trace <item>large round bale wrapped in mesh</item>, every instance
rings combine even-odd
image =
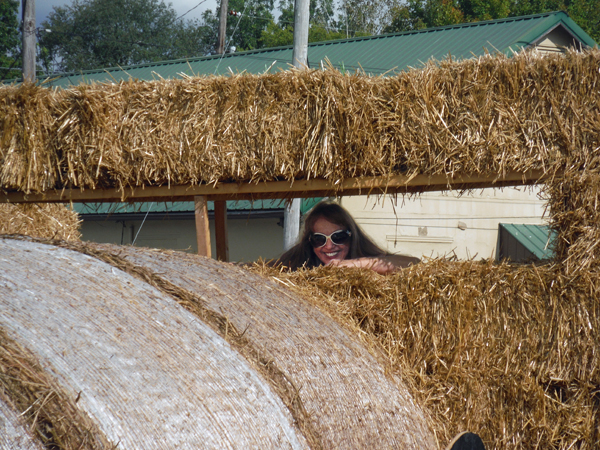
[[[96,426],[105,439],[125,449],[180,448],[385,448],[430,449],[437,447],[421,410],[413,401],[401,381],[387,375],[378,360],[329,317],[285,289],[238,267],[182,254],[153,252],[145,249],[73,245],[68,248],[15,239],[1,239],[0,244],[0,304],[3,311],[0,327],[6,338],[23,347],[38,359],[40,367]],[[18,392],[5,392],[6,396],[18,397]]]
[[[18,416],[5,399],[0,396],[0,449],[35,450],[43,450],[42,445],[31,434],[24,420]]]

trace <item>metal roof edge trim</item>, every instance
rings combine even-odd
[[[568,31],[573,34],[581,41],[585,41],[583,42],[590,47],[598,47],[598,43],[590,36],[565,12],[565,18],[561,21],[567,30]]]
[[[560,26],[576,40],[589,47],[597,46],[596,42],[574,21],[569,16],[565,11],[556,11],[552,20],[544,21],[535,26],[533,29],[529,30],[517,39],[514,43],[527,47],[531,47],[535,45]]]
[[[503,228],[529,251],[535,255],[538,259],[542,260],[551,258],[554,252],[552,246],[553,243],[556,238],[555,234],[548,225],[538,224],[525,224],[503,223],[499,223],[499,230]],[[532,239],[525,234],[524,229],[528,231],[536,230],[545,236],[546,244],[543,248],[536,246]],[[537,237],[543,241],[539,235]]]
[[[325,45],[338,44],[346,43],[365,40],[372,40],[390,38],[408,35],[421,34],[443,31],[450,29],[456,29],[476,27],[511,22],[529,20],[555,15],[560,13],[567,14],[562,11],[553,11],[551,12],[541,13],[522,16],[508,17],[500,19],[495,19],[483,21],[471,22],[466,22],[459,24],[441,26],[401,32],[384,34],[371,36],[363,36],[338,40],[324,41],[309,43],[309,47],[313,47]]]

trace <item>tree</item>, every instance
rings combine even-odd
[[[461,9],[459,0],[408,0],[407,3],[393,7],[391,12],[392,18],[389,25],[385,27],[384,32],[388,33],[406,31],[457,24],[465,21],[465,15]]]
[[[21,67],[18,61],[20,54],[20,41],[19,22],[17,17],[19,4],[18,0],[0,0],[0,79],[13,78],[21,76],[20,69],[11,70],[10,67]]]
[[[465,21],[469,22],[505,18],[509,15],[511,8],[511,0],[458,0],[459,7],[463,13]]]
[[[580,26],[600,45],[600,1],[596,0],[575,0],[568,5],[568,11],[572,19]]]
[[[393,6],[390,11],[391,22],[383,31],[389,33],[456,24],[467,22],[479,21],[534,14],[560,10],[567,11],[573,20],[579,24],[588,34],[598,42],[600,38],[600,0],[408,0],[407,3]]]
[[[177,20],[175,11],[161,0],[74,0],[72,4],[60,7],[55,7],[42,27],[52,30],[42,36],[40,43],[49,58],[54,64],[56,69],[66,71],[75,71],[105,67],[123,66],[153,61],[195,56],[202,51],[196,39],[202,33],[197,22]]]
[[[229,0],[228,7],[230,14],[227,21],[226,37],[225,41],[227,47],[235,46],[237,51],[263,48],[262,34],[273,20],[272,10],[274,5],[273,0]],[[212,51],[214,52],[217,37],[218,17],[218,7],[214,12],[210,11],[206,11],[203,16],[204,24],[214,30],[214,41]]]
[[[293,26],[287,25],[283,27],[272,21],[267,25],[266,30],[262,31],[262,37],[261,35],[262,42],[265,48],[285,46],[293,45]]]
[[[600,42],[600,0],[512,0],[510,7],[510,16],[516,16],[560,10],[566,11],[575,22],[583,29],[598,43]]]
[[[309,21],[312,26],[321,26],[327,30],[337,27],[334,18],[334,5],[333,0],[310,0],[309,7]],[[294,0],[280,0],[279,5],[279,9],[281,12],[278,22],[279,26],[283,28],[291,26],[293,30],[294,20]]]
[[[345,34],[337,29],[337,24],[334,18],[334,9],[333,0],[311,0],[309,7],[309,20],[310,26],[308,40],[310,42],[318,42],[346,38]],[[279,8],[281,12],[277,23],[273,22],[269,23],[266,30],[262,34],[262,42],[265,47],[271,47],[293,45],[294,15],[294,0],[281,0],[279,4]]]
[[[401,4],[400,0],[340,0],[338,7],[339,12],[338,27],[340,31],[344,33],[349,37],[380,34],[389,24],[391,20],[391,14],[393,10],[398,8]]]

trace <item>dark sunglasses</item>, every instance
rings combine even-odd
[[[350,230],[339,230],[327,235],[320,233],[312,233],[309,237],[309,241],[314,248],[318,248],[322,247],[327,244],[327,239],[330,239],[333,244],[338,245],[342,245],[346,243],[350,240],[351,234]]]

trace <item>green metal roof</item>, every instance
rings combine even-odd
[[[556,234],[550,230],[548,226],[542,225],[518,224],[510,224],[500,223],[501,228],[502,227],[528,250],[535,255],[538,259],[543,260],[549,259],[553,257],[553,245],[556,238]]]
[[[450,55],[454,58],[463,59],[482,55],[486,52],[500,52],[508,54],[534,44],[549,32],[561,26],[584,45],[592,47],[598,44],[564,12],[551,12],[542,14],[471,23],[400,33],[315,43],[308,45],[308,61],[311,68],[322,67],[328,61],[337,69],[353,71],[360,68],[369,74],[375,75],[405,70],[410,67],[418,67],[431,58],[443,59]],[[83,82],[107,82],[134,79],[148,80],[164,78],[178,78],[182,75],[204,75],[246,72],[253,73],[262,73],[268,70],[274,71],[289,68],[292,63],[292,46],[227,54],[173,61],[165,61],[121,68],[102,69],[64,75],[47,83],[51,86],[65,87]]]
[[[185,202],[153,202],[131,203],[73,203],[73,210],[82,215],[94,214],[93,215],[103,214],[109,215],[145,213],[149,211],[153,213],[163,213],[194,212],[194,202],[189,201]],[[227,210],[234,211],[267,210],[283,209],[285,205],[284,200],[261,200],[251,201],[242,200],[238,201],[227,201]],[[302,200],[301,207],[302,215],[322,199],[320,198],[308,198]],[[214,204],[212,201],[208,203],[208,211],[214,211]]]

